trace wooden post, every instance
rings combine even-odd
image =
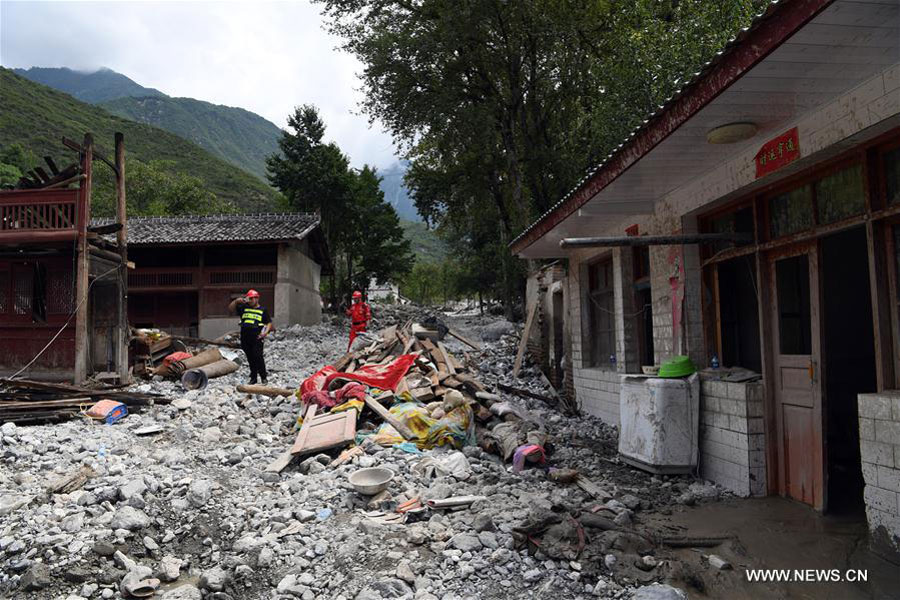
[[[89,303],[88,299],[89,283],[89,254],[87,244],[87,227],[90,221],[93,148],[93,136],[89,133],[84,136],[82,164],[84,178],[81,182],[79,198],[79,207],[77,239],[76,276],[76,291],[75,350],[74,383],[79,384],[86,380],[88,373],[89,350],[88,345],[89,321]]]
[[[114,136],[115,142],[116,186],[117,200],[117,222],[122,226],[117,233],[117,242],[121,259],[121,271],[119,281],[119,291],[117,305],[118,314],[116,360],[119,379],[120,384],[129,382],[128,355],[129,331],[127,308],[128,297],[127,272],[128,257],[127,252],[127,226],[124,135],[117,131]]]

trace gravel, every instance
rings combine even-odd
[[[156,596],[168,600],[328,598],[351,600],[405,599],[626,598],[640,586],[664,579],[652,560],[642,561],[639,552],[608,531],[595,537],[577,560],[555,557],[517,545],[513,530],[536,512],[559,506],[574,512],[602,504],[574,485],[555,484],[539,467],[516,473],[498,458],[475,447],[465,449],[469,472],[428,478],[411,468],[424,457],[381,446],[335,469],[325,466],[337,452],[297,461],[279,474],[265,473],[263,468],[293,443],[298,407],[294,398],[250,397],[234,389],[248,377],[244,366],[235,373],[212,380],[206,390],[185,392],[173,381],[138,382],[133,389],[166,394],[180,402],[147,408],[113,425],[77,420],[43,426],[0,426],[0,505],[6,513],[0,521],[0,597],[57,598],[122,598],[123,582],[157,581]],[[552,466],[577,468],[611,495],[602,511],[624,527],[645,511],[683,503],[713,500],[721,491],[686,477],[652,477],[616,461],[616,430],[591,417],[568,418],[537,401],[500,395],[544,423],[553,443],[547,459]],[[270,386],[294,387],[322,366],[334,362],[346,347],[346,319],[330,318],[321,325],[278,330],[265,346]],[[510,377],[515,348],[514,327],[495,317],[446,318],[471,339],[492,338],[479,353],[448,337],[447,350],[462,358],[464,349],[477,364],[487,387],[501,382],[546,393],[535,368],[527,363],[517,381]],[[428,511],[417,521],[412,517],[404,524],[381,522],[367,515],[369,499],[353,492],[347,476],[363,465],[386,467],[398,474],[389,486],[387,505],[416,497],[479,495],[487,498],[460,510]],[[73,493],[47,496],[46,484],[87,464],[98,474]],[[421,314],[416,308],[375,307],[376,327],[397,323]],[[161,424],[162,433],[136,437],[133,429]],[[642,598],[678,598],[657,586]],[[439,459],[447,449],[437,449],[423,454]]]

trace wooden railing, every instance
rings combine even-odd
[[[130,290],[151,289],[195,289],[199,287],[199,269],[190,267],[178,268],[138,268],[128,273],[128,285]]]
[[[79,189],[54,189],[52,190],[19,190],[0,193],[0,243],[10,243],[58,241],[74,239],[79,230],[84,230],[85,224],[79,213]]]

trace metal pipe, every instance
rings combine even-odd
[[[633,247],[663,245],[696,244],[717,241],[752,242],[754,236],[750,233],[700,233],[692,234],[654,235],[632,236],[565,238],[558,243],[561,248],[609,247]]]
[[[432,508],[448,508],[460,506],[466,506],[480,500],[486,500],[486,496],[477,496],[472,495],[468,496],[460,496],[443,499],[433,499],[427,501],[427,505]]]

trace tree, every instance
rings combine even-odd
[[[201,179],[174,170],[172,161],[153,161],[146,163],[132,159],[126,163],[126,211],[129,216],[159,216],[228,213],[236,212],[234,206],[218,199],[214,193],[205,188]],[[116,212],[115,175],[106,165],[94,163],[92,193],[92,212],[94,216],[114,216]]]
[[[375,170],[367,165],[362,170],[353,173],[351,195],[353,204],[351,213],[353,234],[347,241],[345,251],[347,291],[356,288],[365,289],[373,278],[381,283],[392,281],[398,281],[412,269],[415,260],[408,240],[405,236],[395,209],[385,201],[384,195],[379,186],[380,180]]]
[[[324,143],[325,125],[314,106],[306,105],[297,108],[288,120],[289,131],[284,132],[279,142],[281,154],[267,158],[269,181],[281,191],[290,209],[318,213],[332,254],[336,261],[333,277],[329,289],[333,306],[339,296],[348,296],[353,288],[365,289],[373,277],[382,282],[399,279],[412,268],[413,257],[394,208],[384,200],[376,171],[366,165],[360,172],[350,169],[349,160],[335,143]]]
[[[509,258],[506,245],[519,231],[552,206],[678,86],[680,75],[691,73],[749,19],[765,0],[598,0],[419,0],[321,0],[333,32],[345,39],[344,48],[358,57],[364,65],[361,77],[365,94],[362,109],[373,119],[384,123],[413,163],[406,178],[421,215],[457,238],[460,246],[491,260],[501,283],[484,290],[504,298],[509,312],[514,291],[523,289],[521,268]],[[481,267],[473,262],[467,266],[476,271]]]
[[[14,187],[18,181],[22,176],[21,170],[15,165],[0,162],[0,187]]]

